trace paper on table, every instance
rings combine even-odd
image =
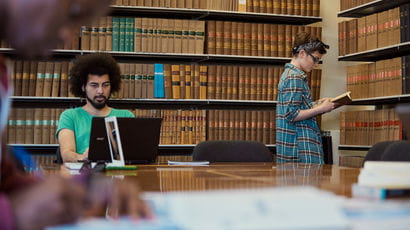
[[[118,230],[127,229],[184,229],[194,230],[211,229],[215,230],[238,229],[279,229],[283,230],[298,229],[347,229],[349,223],[341,209],[341,199],[333,194],[311,187],[283,187],[281,188],[271,188],[255,190],[227,190],[217,191],[150,193],[145,193],[143,197],[151,207],[156,217],[153,221],[131,221],[127,219],[122,219],[115,221],[96,219],[81,222],[78,224],[49,228],[53,230],[114,229]]]
[[[82,162],[68,162],[64,163],[64,165],[67,169],[72,170],[80,170],[83,164]],[[96,164],[96,162],[92,162],[91,165],[91,167],[94,167]]]
[[[201,229],[286,229],[346,229],[348,226],[348,222],[341,210],[340,198],[332,194],[312,187],[284,187],[278,188],[254,190],[235,190],[188,192],[148,193],[145,197],[149,202],[155,211],[163,214],[183,229],[188,229],[192,230]]]
[[[181,165],[198,166],[202,166],[209,165],[210,162],[208,161],[196,161],[188,162],[174,161],[168,160],[168,165]]]

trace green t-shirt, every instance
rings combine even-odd
[[[90,137],[91,129],[91,125],[93,116],[87,112],[81,107],[70,109],[64,111],[60,116],[56,133],[56,137],[58,140],[58,135],[60,130],[64,129],[68,129],[73,131],[75,136],[76,148],[76,152],[82,154],[89,146]],[[127,110],[122,110],[111,108],[111,111],[107,117],[115,116],[118,117],[134,117],[134,115],[131,111]]]

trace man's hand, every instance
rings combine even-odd
[[[15,217],[16,229],[29,229],[38,230],[43,229],[48,226],[73,222],[83,215],[82,214],[85,208],[86,193],[83,187],[76,183],[68,179],[57,176],[52,176],[39,183],[21,190],[10,197],[10,201]]]
[[[150,209],[142,199],[138,185],[132,180],[110,179],[106,177],[101,177],[99,178],[95,178],[91,184],[90,193],[89,193],[91,201],[93,205],[93,213],[101,213],[101,210],[107,208],[107,215],[111,218],[115,219],[121,216],[127,216],[134,219],[150,219],[154,217]],[[107,206],[103,205],[107,203]]]

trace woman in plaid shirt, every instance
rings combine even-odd
[[[276,112],[276,150],[277,148],[276,162],[290,162],[313,163],[323,164],[323,151],[321,139],[321,134],[315,116],[324,113],[332,111],[335,107],[335,104],[331,102],[331,98],[322,98],[317,103],[313,104],[310,90],[308,84],[306,72],[310,72],[319,63],[329,46],[325,44],[317,38],[306,32],[301,32],[296,35],[293,50],[292,48],[293,57],[290,63],[286,64],[278,85],[278,102]]]

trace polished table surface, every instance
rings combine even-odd
[[[137,181],[143,191],[149,192],[192,191],[222,189],[253,189],[282,186],[313,186],[325,190],[330,191],[336,194],[351,197],[351,190],[352,184],[357,182],[360,169],[354,168],[341,167],[333,165],[326,165],[291,163],[280,164],[270,163],[212,163],[208,166],[187,166],[165,165],[154,164],[148,165],[138,165],[138,170],[126,171],[107,171],[106,176],[123,177]]]

